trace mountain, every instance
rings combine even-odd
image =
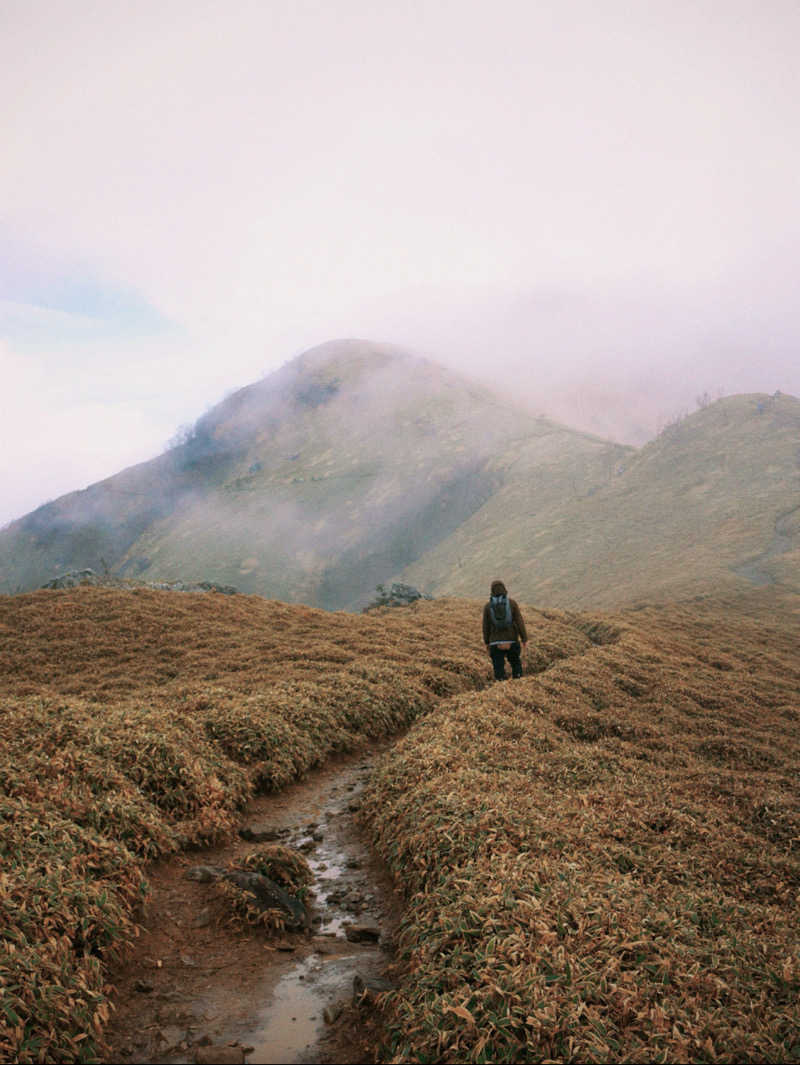
[[[32,588],[67,568],[106,567],[114,574],[149,579],[217,580],[245,591],[333,608],[356,607],[369,600],[376,585],[434,549],[490,501],[520,463],[542,466],[542,481],[565,480],[585,491],[604,479],[629,450],[570,430],[507,405],[482,387],[395,348],[358,341],[338,341],[311,350],[268,377],[231,395],[201,418],[182,444],[156,459],[53,502],[9,526],[0,537],[0,588]]]
[[[611,477],[582,491],[566,482],[556,488],[551,479],[543,487],[531,476],[509,476],[487,507],[476,512],[452,535],[403,572],[403,578],[435,593],[472,594],[490,559],[499,572],[509,574],[520,594],[534,601],[573,607],[611,605],[737,589],[752,584],[779,584],[800,592],[800,400],[788,395],[737,395],[722,399],[671,425],[658,438],[618,462]],[[529,500],[551,492],[551,501],[532,515]],[[496,520],[501,513],[516,515],[514,523]],[[454,559],[471,560],[459,568]]]
[[[89,567],[148,580],[214,581],[270,597],[333,608],[358,608],[371,598],[376,584],[400,578],[436,595],[482,595],[499,574],[521,598],[556,605],[607,605],[773,581],[800,589],[800,495],[797,488],[800,402],[789,396],[736,396],[720,401],[675,424],[639,451],[535,417],[467,379],[391,346],[350,340],[330,342],[307,352],[259,382],[235,392],[200,418],[181,444],[152,460],[41,507],[0,532],[0,590],[33,588],[67,569]]]

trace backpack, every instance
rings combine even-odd
[[[491,596],[489,602],[491,620],[497,628],[503,628],[512,626],[512,611],[509,599],[504,595]]]

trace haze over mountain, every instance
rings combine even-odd
[[[353,340],[332,342],[310,350],[271,375],[232,394],[204,415],[177,445],[155,459],[40,507],[0,532],[0,590],[31,589],[67,569],[85,567],[148,580],[210,580],[234,585],[242,591],[333,608],[356,608],[370,599],[376,584],[401,577],[434,594],[482,595],[491,578],[501,573],[523,599],[556,605],[606,605],[775,581],[800,590],[799,400],[786,395],[729,396],[678,422],[640,450],[581,433],[517,408],[473,382],[391,346]]]

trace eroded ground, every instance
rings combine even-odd
[[[278,793],[257,798],[246,811],[242,824],[260,839],[271,838],[304,852],[315,874],[312,930],[308,933],[285,933],[277,937],[235,924],[227,901],[218,895],[214,885],[186,880],[186,871],[199,864],[227,864],[243,857],[255,844],[242,838],[223,848],[185,853],[153,866],[148,875],[152,893],[142,920],[143,931],[125,966],[112,977],[118,990],[116,1013],[107,1034],[111,1052],[108,1061],[178,1064],[206,1060],[220,1061],[222,1045],[231,1061],[265,1063],[370,1061],[369,1008],[353,1009],[353,980],[357,976],[369,983],[383,975],[390,961],[391,937],[400,911],[388,878],[372,857],[356,823],[360,791],[378,747],[368,751],[330,761],[324,768]],[[362,936],[380,935],[379,942],[350,942],[345,935],[360,926]]]

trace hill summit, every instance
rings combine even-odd
[[[67,569],[91,568],[150,581],[213,581],[265,596],[333,608],[358,608],[369,600],[377,584],[403,579],[432,594],[481,594],[499,572],[525,597],[560,605],[607,604],[754,582],[800,586],[800,503],[797,480],[800,402],[790,396],[733,396],[696,413],[638,451],[536,417],[459,375],[393,346],[343,339],[309,350],[262,380],[237,391],[206,413],[165,454],[39,508],[0,532],[0,587],[8,592],[36,587]]]
[[[555,498],[526,522],[495,522],[488,511],[473,515],[455,534],[404,572],[404,578],[434,593],[467,594],[474,573],[454,571],[450,558],[468,554],[470,544],[481,543],[483,556],[498,560],[524,596],[556,605],[604,606],[717,592],[733,592],[751,585],[776,584],[800,592],[800,401],[793,396],[756,394],[726,397],[672,424],[652,442],[619,458],[608,477],[580,486],[561,477],[554,478]],[[507,514],[530,513],[531,501],[542,497],[541,470],[522,471],[517,465],[493,501],[494,508]]]

